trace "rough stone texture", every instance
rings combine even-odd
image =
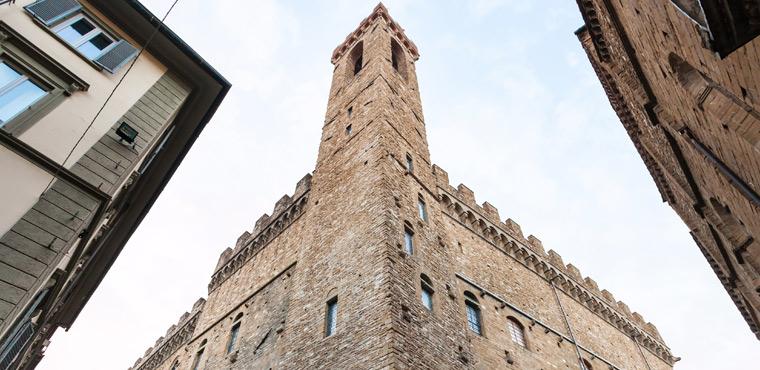
[[[700,32],[695,22],[668,1],[638,2],[622,2],[606,0],[577,0],[586,25],[576,32],[616,112],[653,178],[662,196],[690,228],[693,238],[755,334],[760,338],[760,231],[760,111],[760,38],[755,38],[729,53],[706,33]],[[713,37],[720,39],[728,30],[714,21],[710,26]],[[688,10],[701,10],[696,1],[677,1]],[[760,22],[759,13],[754,13],[750,22]],[[702,1],[708,11],[714,1]],[[741,30],[743,26],[736,23],[734,29]]]
[[[596,369],[670,369],[675,360],[653,327],[634,315],[573,266],[566,267],[555,251],[546,252],[538,237],[525,238],[514,220],[500,221],[498,209],[486,201],[481,207],[468,186],[451,187],[446,172],[431,164],[414,65],[418,52],[380,4],[333,54],[335,69],[315,173],[300,181],[293,196],[283,196],[272,213],[259,219],[251,233],[243,233],[234,246],[223,251],[209,286],[209,294],[191,338],[175,339],[171,329],[132,369],[190,368],[202,347],[201,369],[413,368],[418,369],[580,369],[578,354]],[[476,296],[482,312],[483,336],[477,335],[467,327],[464,298],[465,292]],[[337,297],[337,330],[325,338],[326,304]],[[527,340],[526,348],[514,343],[507,328],[508,317],[521,323]],[[423,273],[433,285],[432,312],[421,303]],[[242,312],[240,334],[231,353],[227,353],[232,325]],[[154,360],[166,341],[183,342],[173,353]],[[405,253],[404,230],[413,231],[414,253]],[[418,199],[426,203],[427,219],[420,217]],[[353,69],[360,54],[362,66],[356,76]],[[402,53],[393,66],[392,49]]]

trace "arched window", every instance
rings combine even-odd
[[[243,313],[239,313],[235,318],[231,327],[230,330],[229,338],[227,346],[227,354],[231,353],[235,347],[239,334]]]
[[[591,364],[585,359],[582,359],[581,363],[582,367],[582,370],[593,370],[593,368]]]
[[[406,60],[404,51],[400,44],[394,39],[391,39],[391,60],[393,68],[405,79],[407,78],[406,67]]]
[[[508,317],[508,330],[510,334],[513,341],[517,344],[527,349],[525,338],[524,328],[522,324],[516,319],[512,317]]]
[[[195,355],[192,368],[193,370],[197,370],[201,369],[203,356],[205,349],[205,345],[207,344],[207,340],[205,338],[201,343]]]
[[[363,41],[361,41],[355,45],[350,54],[350,62],[349,67],[352,74],[349,76],[354,76],[358,74],[361,70],[363,66]]]
[[[433,297],[434,291],[432,287],[432,282],[428,276],[424,274],[420,274],[421,284],[421,299],[423,304],[428,310],[433,311]]]
[[[465,297],[465,301],[468,326],[472,331],[479,335],[483,335],[482,326],[482,321],[480,309],[478,301],[474,294],[468,291],[464,293]]]

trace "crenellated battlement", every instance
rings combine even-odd
[[[368,29],[373,20],[380,17],[384,18],[388,23],[393,34],[409,51],[415,61],[419,59],[419,53],[415,44],[405,35],[404,30],[389,14],[385,6],[380,2],[370,15],[364,19],[356,29],[348,35],[344,41],[333,51],[331,61],[334,65],[354,42],[360,38]]]
[[[627,305],[621,301],[616,301],[613,295],[605,289],[600,290],[596,281],[589,277],[584,277],[579,269],[571,263],[565,264],[560,254],[551,249],[547,253],[542,242],[534,234],[524,238],[520,225],[511,219],[501,222],[496,208],[488,202],[478,205],[473,191],[463,183],[455,187],[449,184],[448,173],[436,165],[432,165],[439,192],[439,200],[444,207],[444,212],[457,221],[549,281],[592,311],[598,314],[611,324],[637,341],[658,356],[672,364],[675,360],[669,349],[663,342],[656,327],[651,323],[645,321],[641,315],[635,312],[631,312]]]
[[[312,174],[306,174],[297,184],[292,196],[284,195],[277,201],[271,215],[263,214],[255,223],[252,232],[245,231],[238,237],[234,248],[226,248],[220,255],[214,273],[208,286],[208,292],[210,293],[262,249],[282,231],[300,216],[303,212],[308,200],[308,194],[311,187]]]
[[[204,307],[206,302],[204,298],[199,298],[193,306],[190,312],[186,312],[181,316],[176,324],[169,327],[164,336],[158,338],[152,347],[148,348],[129,370],[136,370],[153,369],[162,363],[178,349],[190,340],[195,329],[198,318]]]

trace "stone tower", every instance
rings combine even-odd
[[[450,187],[446,172],[431,164],[414,63],[420,57],[416,47],[380,4],[333,53],[334,74],[315,172],[299,181],[294,194],[280,198],[271,214],[260,217],[252,232],[243,232],[235,246],[223,252],[210,282],[208,300],[202,299],[134,364],[133,369],[270,369],[358,368],[599,369],[670,369],[675,361],[654,327],[598,286],[553,251],[545,252],[537,237],[524,237],[514,220],[500,221],[497,209],[488,203],[476,204],[473,192],[465,186]]]

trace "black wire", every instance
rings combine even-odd
[[[111,91],[109,95],[93,118],[88,126],[77,141],[61,164],[61,166],[56,170],[47,186],[40,195],[41,198],[57,178],[60,172],[60,168],[64,168],[71,156],[95,122],[117,90],[136,63],[143,52],[157,34],[160,29],[164,26],[164,22],[178,2],[180,0],[174,0],[172,4],[147,40],[140,49],[138,53],[132,61],[127,69],[120,79]]]

